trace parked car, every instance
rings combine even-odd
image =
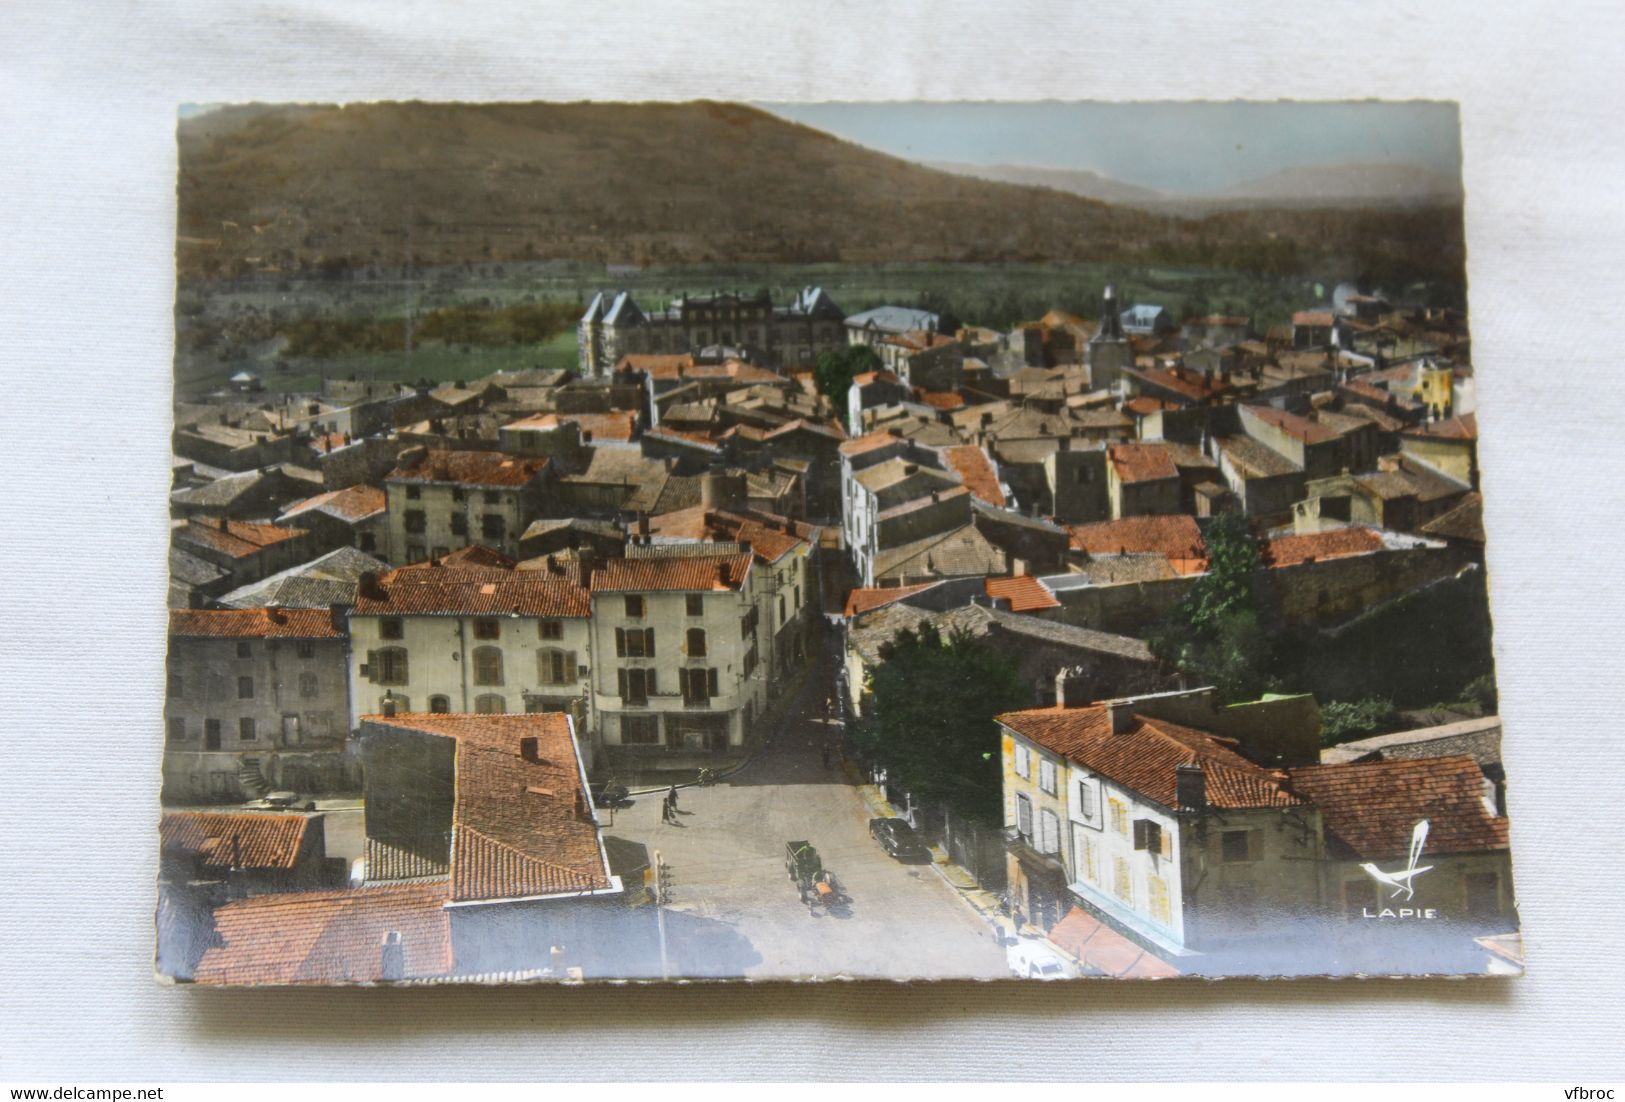
[[[876,818],[869,821],[869,832],[893,858],[906,862],[931,862],[931,855],[909,823],[897,818]]]
[[[1007,962],[1013,976],[1030,979],[1051,980],[1071,978],[1072,972],[1062,957],[1042,941],[1030,938],[1018,937],[1007,948]]]

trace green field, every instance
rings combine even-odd
[[[177,302],[176,393],[186,396],[219,388],[236,371],[253,370],[276,392],[315,390],[322,378],[369,377],[379,380],[453,382],[477,378],[499,370],[575,366],[575,334],[563,310],[555,332],[544,340],[516,343],[495,324],[458,341],[422,340],[407,354],[404,321],[451,309],[466,318],[501,320],[503,313],[532,304],[582,305],[600,288],[628,289],[646,309],[659,309],[680,293],[765,289],[780,303],[804,286],[821,285],[848,314],[889,303],[948,311],[965,323],[1005,329],[1056,308],[1095,318],[1106,282],[1116,283],[1120,302],[1159,303],[1177,318],[1212,313],[1249,315],[1260,329],[1285,322],[1293,311],[1326,299],[1334,285],[1351,273],[1329,272],[1289,279],[1210,269],[1073,264],[724,265],[630,268],[571,263],[481,264],[410,272],[374,270],[343,279],[272,279],[184,283]],[[293,354],[289,349],[311,346],[310,331],[325,326],[345,336],[320,342],[318,355]],[[1461,288],[1417,288],[1412,293],[1423,301],[1454,301]]]

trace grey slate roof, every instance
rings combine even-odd
[[[1497,715],[1443,725],[1387,734],[1338,744],[1321,751],[1321,764],[1334,764],[1368,759],[1374,756],[1382,760],[1407,760],[1465,755],[1471,757],[1482,766],[1498,764],[1501,759],[1502,722]]]
[[[920,309],[888,305],[878,307],[849,316],[844,321],[848,327],[862,328],[870,325],[884,332],[900,333],[912,330],[934,330],[940,319],[936,313]]]
[[[306,563],[281,571],[262,580],[232,591],[220,598],[220,605],[239,608],[255,607],[324,608],[336,603],[353,602],[357,583],[362,573],[370,571],[383,572],[389,569],[389,563],[351,547],[342,547]]]

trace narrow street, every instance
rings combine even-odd
[[[672,874],[671,904],[666,911],[668,953],[673,975],[770,977],[989,978],[1007,976],[1006,958],[987,925],[929,865],[902,865],[868,835],[869,812],[856,786],[833,759],[826,769],[822,752],[827,729],[807,703],[821,700],[822,678],[811,677],[764,749],[747,767],[713,785],[679,789],[679,825],[661,822],[661,792],[645,794],[617,812],[605,834],[638,842],[660,851]],[[787,840],[809,840],[852,902],[829,909],[804,905],[784,866]]]

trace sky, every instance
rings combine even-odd
[[[1455,104],[1438,102],[1350,102],[1040,103],[875,103],[755,104],[760,108],[876,150],[915,161],[946,161],[977,165],[1006,164],[1091,170],[1120,181],[1179,194],[1202,194],[1297,165],[1394,162],[1417,165],[1459,180],[1461,155],[1458,112]]]

